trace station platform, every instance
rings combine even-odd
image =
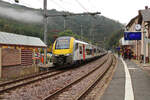
[[[39,67],[40,72],[41,71],[48,70],[53,67],[53,64],[51,63],[49,63],[45,65],[44,64],[38,65]]]
[[[138,64],[132,61],[128,60],[123,60],[122,58],[118,58],[118,65],[113,77],[109,85],[105,91],[103,95],[100,100],[150,100],[150,74],[142,69],[142,67]]]

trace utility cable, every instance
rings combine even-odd
[[[97,9],[97,7],[89,0],[88,1],[92,8]]]
[[[53,0],[51,0],[54,4],[61,8],[65,11],[68,11],[58,3]]]
[[[77,0],[75,0],[80,6],[81,7],[87,12],[90,12]]]
[[[31,5],[27,3],[23,0],[21,0],[20,3],[21,4],[25,5],[32,8],[32,5]]]

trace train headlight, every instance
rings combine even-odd
[[[66,54],[66,56],[69,56],[73,54],[71,54]]]
[[[53,55],[57,57],[58,56],[60,55]]]

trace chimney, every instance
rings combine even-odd
[[[145,9],[148,9],[148,6],[145,6]]]

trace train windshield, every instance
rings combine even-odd
[[[56,40],[56,44],[55,49],[69,49],[70,45],[70,38],[64,38]]]

